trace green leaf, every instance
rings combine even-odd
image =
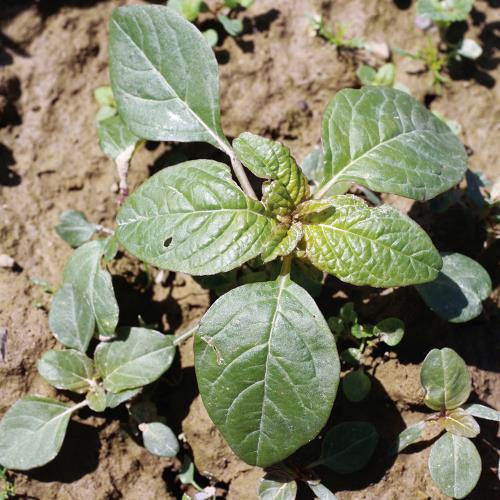
[[[20,470],[27,470],[44,465],[54,459],[61,448],[72,412],[72,407],[54,400],[36,396],[28,396],[19,400],[9,409],[0,422],[0,464],[9,469]]]
[[[264,246],[261,257],[262,257],[264,263],[269,262],[280,256],[285,256],[291,254],[297,246],[302,238],[303,234],[301,223],[293,223],[290,227],[282,224],[276,225],[273,233]]]
[[[341,352],[340,357],[344,362],[351,366],[358,366],[360,362],[362,353],[361,353],[360,349],[352,347],[348,348]]]
[[[227,141],[222,131],[220,120],[218,70],[216,59],[204,37],[194,26],[173,10],[159,5],[123,6],[114,10],[110,24],[109,44],[110,78],[119,113],[132,132],[142,138],[155,141],[208,142],[223,150],[227,148]]]
[[[429,352],[424,361],[421,368],[421,383],[426,392],[424,401],[427,406],[433,410],[452,409],[456,408],[463,404],[469,397],[471,390],[471,378],[467,367],[463,359],[454,351],[448,348],[434,349]]]
[[[120,116],[113,116],[97,122],[97,130],[100,147],[104,154],[117,163],[128,163],[133,154],[140,139],[130,131]]]
[[[163,457],[175,457],[179,451],[179,444],[177,438],[171,429],[161,422],[150,422],[148,423],[142,423],[138,426],[142,433],[145,448],[152,454]]]
[[[342,381],[342,389],[347,399],[352,402],[359,402],[366,398],[371,389],[371,379],[364,373],[363,369],[359,369],[346,374]]]
[[[100,261],[109,239],[102,239],[84,244],[75,251],[66,265],[64,271],[64,284],[71,284],[75,290],[77,298],[81,298],[89,304],[94,316],[99,333],[104,336],[113,336],[118,320],[119,311],[112,284],[111,276],[108,271],[100,269]]]
[[[95,352],[94,359],[97,371],[101,374],[106,390],[116,393],[146,385],[156,380],[171,366],[175,353],[175,348],[173,344],[173,335],[164,335],[159,332],[145,328],[131,327],[119,328],[117,338],[109,342],[99,344]]]
[[[417,0],[417,15],[423,17],[427,18],[435,22],[451,23],[453,22],[462,21],[466,19],[474,4],[474,0]]]
[[[337,500],[337,498],[330,490],[320,483],[312,481],[307,481],[308,486],[313,492],[318,499],[319,500]]]
[[[459,436],[449,433],[445,433],[432,447],[428,464],[430,473],[433,480],[444,494],[454,498],[461,499],[468,495],[475,487],[480,477],[482,465],[480,456],[474,444],[467,438]]]
[[[243,22],[239,19],[232,19],[227,16],[223,14],[218,14],[217,18],[222,25],[225,31],[231,36],[235,37],[240,35],[243,31]]]
[[[321,293],[324,276],[322,272],[305,260],[299,259],[293,259],[290,274],[292,281],[303,287],[312,297],[318,297]]]
[[[189,455],[185,454],[182,460],[181,470],[178,476],[182,484],[187,485],[185,484],[192,485],[194,482],[194,476],[195,468],[193,463]]]
[[[196,275],[208,275],[230,270],[257,256],[262,250],[263,245],[273,232],[276,222],[266,215],[263,204],[247,197],[232,179],[230,169],[224,164],[209,160],[197,160],[182,163],[165,169],[154,175],[135,191],[123,204],[117,218],[118,223],[117,236],[121,244],[131,253],[142,260],[159,267]]]
[[[325,160],[325,175],[321,191],[328,190],[334,183],[348,181],[355,182],[375,191],[392,193],[418,200],[427,200],[453,187],[464,175],[467,165],[467,158],[463,145],[444,123],[408,94],[391,88],[381,87],[365,87],[359,90],[348,89],[337,93],[328,105],[323,119],[322,132]]]
[[[369,461],[378,443],[378,434],[374,426],[367,422],[344,422],[333,427],[326,435],[323,441],[321,458],[321,462],[335,472],[342,474],[346,474],[356,472],[362,469]]]
[[[204,31],[203,30],[202,34],[210,47],[212,47],[212,48],[216,46],[218,42],[218,34],[216,30],[212,29],[208,29]]]
[[[274,180],[274,182],[263,184],[263,203],[275,214],[287,214],[310,193],[307,180],[287,147],[280,143],[246,132],[233,141],[233,147],[237,156],[247,168],[253,172],[257,177]]]
[[[251,7],[255,2],[255,0],[239,0],[239,3],[241,7],[247,9]]]
[[[258,493],[259,495],[259,500],[295,500],[297,493],[297,484],[295,480],[283,481],[279,481],[271,479],[263,479],[260,484]]]
[[[85,393],[88,389],[94,375],[94,369],[92,360],[82,353],[76,350],[65,350],[61,351],[51,350],[44,354],[37,364],[38,370],[41,376],[50,384],[59,389],[68,390],[79,393]]]
[[[339,315],[341,319],[344,323],[348,325],[357,323],[358,319],[358,316],[355,310],[354,302],[347,302],[341,306],[339,311]]]
[[[440,421],[444,429],[455,435],[471,438],[475,437],[480,433],[480,429],[479,425],[472,415],[468,414],[463,408],[457,408],[456,409],[448,413],[440,419]]]
[[[386,86],[391,87],[394,85],[395,79],[395,68],[394,64],[390,63],[386,63],[379,68],[376,75],[376,85]]]
[[[483,308],[482,303],[490,294],[492,290],[491,278],[485,269],[477,262],[459,253],[442,253],[443,267],[434,281],[418,286],[417,290],[428,307],[443,319],[455,323],[460,323],[468,321],[476,317],[481,313]]]
[[[186,19],[191,22],[195,22],[200,14],[203,4],[203,0],[168,0],[167,6],[175,10],[180,14]]]
[[[245,285],[231,291],[216,301],[202,319],[195,341],[195,366],[201,397],[210,416],[236,454],[248,463],[265,467],[282,460],[316,436],[328,419],[336,393],[339,377],[339,363],[334,339],[313,299],[298,285],[283,277],[276,281]]]
[[[94,97],[97,103],[102,107],[106,106],[111,107],[116,107],[116,103],[114,97],[111,87],[107,86],[103,86],[95,89],[94,92]]]
[[[470,415],[480,418],[500,422],[500,412],[496,410],[480,404],[470,404],[463,407],[466,412]]]
[[[102,412],[106,409],[108,401],[106,394],[104,390],[101,386],[96,386],[89,391],[86,396],[86,400],[91,410],[98,412]]]
[[[95,321],[91,306],[80,292],[72,284],[66,283],[55,294],[52,300],[49,315],[49,327],[57,340],[67,347],[76,349],[82,352],[86,351],[94,332],[95,326]]]
[[[89,222],[84,213],[74,210],[69,210],[62,213],[59,219],[59,223],[55,228],[55,230],[60,237],[71,246],[74,248],[78,247],[90,240],[93,235],[95,234],[99,227],[95,224]]]
[[[312,224],[305,224],[303,228],[307,255],[313,264],[320,269],[336,276],[343,281],[357,285],[370,285],[376,287],[402,286],[434,280],[441,266],[441,258],[428,236],[418,225],[405,215],[390,206],[371,208],[356,197],[346,195],[336,197],[329,200],[334,211],[327,214],[322,221],[316,221]]]
[[[395,346],[400,343],[404,335],[404,322],[399,319],[394,317],[384,319],[375,325],[374,330],[374,334],[380,337],[380,339],[390,346]]]
[[[115,408],[124,402],[129,400],[136,396],[136,395],[140,393],[141,389],[139,387],[138,389],[134,389],[123,391],[117,393],[107,392],[106,395],[106,406],[109,408]]]
[[[420,438],[425,428],[426,423],[427,422],[423,421],[418,422],[418,423],[408,427],[403,431],[399,435],[397,441],[394,446],[390,450],[390,454],[393,455],[397,454],[404,450],[407,447],[412,444]]]
[[[367,325],[356,324],[351,327],[351,334],[354,338],[358,339],[371,338],[375,335],[373,333],[373,329],[372,325],[366,324]]]

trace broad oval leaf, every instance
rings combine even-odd
[[[75,300],[84,301],[90,306],[97,328],[100,334],[108,337],[114,335],[118,319],[119,311],[112,284],[111,276],[109,272],[100,268],[100,261],[110,238],[87,242],[77,249],[70,258],[64,269],[64,284],[71,284],[75,293]],[[82,352],[88,345],[89,337],[82,344]],[[81,348],[76,346],[65,344],[69,347]]]
[[[464,175],[467,165],[467,156],[462,144],[446,125],[412,97],[402,91],[385,87],[365,87],[359,90],[349,89],[338,92],[328,105],[323,119],[322,132],[325,160],[325,177],[319,192],[325,192],[335,183],[348,181],[355,182],[375,191],[392,193],[418,200],[427,200],[453,187]]]
[[[370,285],[376,287],[402,286],[434,280],[441,266],[441,258],[428,236],[418,225],[405,215],[390,206],[371,208],[356,197],[345,195],[329,199],[333,212],[326,210],[322,220],[318,218],[311,223],[303,226],[307,256],[316,267],[337,277],[343,281],[357,285]]]
[[[466,412],[470,415],[480,418],[500,422],[500,412],[496,410],[480,404],[470,404],[463,407]]]
[[[245,132],[232,142],[236,154],[243,164],[258,177],[275,180],[263,188],[263,203],[274,213],[290,213],[309,193],[308,182],[287,147],[282,144],[251,133]]]
[[[0,464],[6,468],[17,470],[27,470],[44,465],[54,459],[61,448],[72,412],[72,408],[64,403],[38,396],[28,396],[19,400],[9,409],[0,422]]]
[[[106,406],[109,408],[115,408],[121,404],[133,398],[141,392],[141,388],[132,389],[123,391],[117,393],[109,392],[106,393]]]
[[[95,326],[95,318],[91,306],[82,294],[70,283],[66,283],[56,292],[52,300],[49,315],[49,326],[56,339],[67,347],[76,349],[82,352],[86,351],[94,332]]]
[[[371,389],[371,380],[362,369],[359,369],[346,374],[342,381],[342,389],[347,399],[352,402],[359,402],[366,398]]]
[[[259,489],[259,500],[295,500],[297,493],[297,484],[295,480],[283,481],[279,481],[271,479],[263,479],[260,484]]]
[[[95,352],[94,358],[96,369],[102,377],[105,389],[115,393],[144,386],[156,380],[171,366],[175,353],[175,348],[173,344],[173,335],[164,335],[159,332],[145,328],[131,327],[119,328],[117,338],[111,341],[99,344]]]
[[[430,408],[436,410],[448,409],[448,410],[456,408],[463,404],[469,397],[471,390],[471,378],[467,367],[463,359],[454,351],[448,348],[434,349],[429,352],[424,361],[421,368],[421,383],[426,392],[424,402]]]
[[[326,435],[323,441],[321,458],[321,462],[334,471],[341,474],[346,474],[356,472],[362,469],[369,461],[378,443],[378,434],[374,426],[367,422],[344,422],[333,427]]]
[[[481,313],[483,308],[482,303],[490,294],[492,290],[492,284],[490,276],[480,264],[466,256],[458,253],[442,253],[443,267],[434,281],[417,286],[417,290],[430,309],[443,319],[455,323],[460,323],[468,321],[476,317]]]
[[[244,285],[231,291],[216,301],[202,319],[195,341],[195,367],[200,393],[208,413],[236,454],[248,463],[264,467],[280,461],[316,436],[328,419],[336,393],[339,379],[339,362],[334,339],[321,313],[307,292],[284,276],[276,281]]]
[[[453,434],[460,436],[471,438],[475,437],[480,433],[480,429],[479,425],[472,415],[468,414],[463,408],[457,408],[456,409],[448,413],[440,419],[440,421],[444,429]]]
[[[152,454],[163,457],[175,457],[179,451],[179,444],[177,438],[171,429],[161,422],[150,422],[148,423],[142,423],[138,426],[142,433],[145,448]]]
[[[395,444],[390,449],[390,455],[394,455],[401,452],[407,447],[412,444],[420,438],[424,430],[426,425],[426,421],[421,421],[407,428],[400,433]]]
[[[44,354],[39,361],[37,366],[40,374],[45,380],[58,389],[68,390],[79,393],[83,393],[87,391],[94,375],[94,369],[92,360],[82,353],[76,350],[50,350]]]
[[[107,407],[107,398],[106,393],[102,386],[99,385],[94,387],[87,393],[86,398],[89,408],[96,412],[103,412]]]
[[[374,334],[380,337],[380,339],[390,346],[395,346],[399,344],[402,339],[404,335],[404,325],[403,321],[398,318],[390,317],[392,318],[387,318],[381,321],[375,325],[374,330]]]
[[[133,133],[144,139],[159,141],[209,142],[224,150],[228,147],[220,123],[218,68],[213,52],[198,29],[173,10],[159,5],[124,6],[114,10],[110,21],[109,44],[109,64],[111,82],[120,115]]]
[[[60,237],[71,246],[74,248],[78,247],[91,239],[98,229],[98,225],[89,222],[84,213],[76,210],[69,210],[62,213],[59,219],[59,223],[55,228],[55,230]]]
[[[116,233],[120,242],[128,251],[142,260],[162,268],[197,275],[209,275],[230,270],[259,255],[266,240],[270,237],[276,224],[274,220],[267,216],[263,205],[259,202],[248,198],[232,179],[230,169],[224,164],[209,160],[187,161],[164,169],[150,178],[129,197],[122,206],[117,218],[118,228]]]
[[[447,432],[432,446],[428,464],[430,473],[433,480],[444,494],[457,499],[461,499],[468,495],[475,487],[480,477],[482,465],[480,456],[474,444],[467,438],[455,435]]]

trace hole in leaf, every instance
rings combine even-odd
[[[172,237],[167,238],[164,242],[163,245],[166,248],[168,248],[172,242]]]

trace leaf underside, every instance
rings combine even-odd
[[[320,269],[336,276],[343,281],[357,285],[369,285],[377,287],[402,286],[434,280],[441,266],[441,259],[427,234],[412,220],[397,210],[389,206],[371,208],[358,198],[348,195],[335,197],[329,200],[334,210],[321,220],[317,220],[313,223],[303,225],[307,256],[314,265]]]
[[[109,62],[111,83],[120,115],[133,133],[144,139],[159,141],[209,142],[219,147],[227,143],[220,125],[218,66],[213,52],[198,29],[173,10],[159,5],[125,6],[114,10],[110,23],[109,42]]]
[[[323,185],[334,182],[352,181],[379,192],[388,192],[419,200],[427,200],[453,187],[464,176],[467,165],[467,158],[464,147],[447,126],[413,98],[404,92],[384,87],[365,87],[359,90],[347,89],[337,93],[327,107],[323,121],[322,132],[325,160],[325,171]]]
[[[313,300],[306,291],[285,277],[277,281],[245,285],[231,291],[216,301],[201,321],[195,343],[195,367],[201,396],[210,416],[232,448],[246,463],[266,466],[278,462],[315,437],[329,417],[339,380],[339,361],[334,341],[326,323]]]
[[[276,225],[275,221],[266,215],[264,206],[259,202],[248,198],[232,179],[229,166],[210,160],[196,160],[186,162],[164,169],[150,178],[125,201],[117,217],[118,227],[116,234],[121,244],[132,254],[144,261],[165,269],[184,272],[194,275],[209,275],[230,270],[257,256]]]
[[[114,161],[117,161],[121,155],[125,155],[129,160],[132,155],[136,145],[140,138],[131,132],[120,116],[114,116],[101,121],[97,125],[97,130],[100,147],[104,154]]]

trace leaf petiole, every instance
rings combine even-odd
[[[199,327],[199,324],[196,324],[185,332],[177,336],[173,341],[173,345],[176,346],[182,343],[188,339],[195,334]]]

